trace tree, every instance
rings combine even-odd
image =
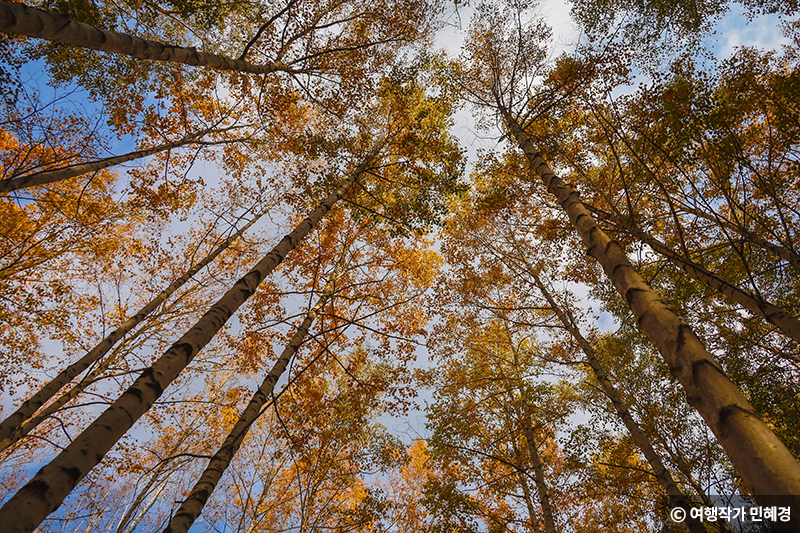
[[[0,383],[17,413],[0,426],[0,514],[14,531],[185,529],[189,527],[247,532],[321,531],[556,532],[685,530],[669,519],[670,506],[713,505],[714,491],[767,501],[766,492],[798,493],[797,310],[797,25],[786,25],[794,44],[778,54],[745,49],[718,63],[694,61],[692,41],[728,3],[578,2],[575,7],[593,40],[551,63],[547,61],[548,29],[517,3],[490,0],[478,5],[462,56],[452,61],[431,49],[446,6],[437,0],[219,2],[205,0],[51,1],[30,6],[0,1],[0,25],[14,34],[0,41],[0,80],[5,116],[0,125],[1,187],[14,188],[0,198],[0,343],[3,361]],[[464,101],[474,104],[482,126],[499,128],[499,147],[481,152],[466,190],[463,151],[451,134],[453,112]],[[375,421],[387,414],[403,418],[422,387],[432,388],[426,444],[402,442]],[[679,56],[663,46],[666,27],[689,52]],[[433,360],[412,380],[411,361],[427,349]],[[623,15],[643,24],[606,36]],[[797,6],[756,2],[757,9],[793,12]],[[23,80],[37,69],[46,88]],[[269,197],[269,212],[251,224]]]
[[[515,327],[499,319],[485,322],[473,316],[449,320],[437,341],[439,357],[448,363],[440,375],[431,371],[427,379],[436,386],[435,401],[429,408],[428,421],[433,434],[429,442],[433,457],[442,463],[457,461],[460,465],[458,475],[462,483],[477,484],[477,498],[486,505],[487,518],[515,524],[525,522],[530,529],[542,528],[551,532],[564,527],[563,514],[567,513],[561,492],[565,488],[552,486],[557,460],[548,454],[557,454],[553,441],[555,429],[571,414],[569,391],[560,383],[549,383],[533,377],[541,373],[536,357],[539,348],[531,338],[514,331]],[[527,509],[527,519],[518,518],[520,503]],[[536,503],[532,498],[533,492],[538,496]]]
[[[718,290],[753,313],[763,316],[766,320],[774,324],[794,340],[800,342],[800,322],[784,310],[756,296],[750,294],[738,287],[722,279],[718,276],[677,253],[640,228],[634,223],[629,220],[621,220],[611,215],[587,206],[590,211],[610,221],[639,240],[647,245],[693,277]]]
[[[152,366],[91,426],[86,430],[54,461],[38,472],[39,479],[34,479],[13,498],[2,507],[0,514],[9,513],[18,517],[17,526],[21,530],[33,530],[44,517],[58,507],[63,499],[80,480],[161,394],[166,387],[194,357],[243,302],[254,292],[260,282],[277,266],[296,243],[307,235],[334,204],[348,191],[355,181],[370,165],[382,146],[377,146],[353,172],[346,182],[329,195],[292,233],[287,236],[243,278],[214,305],[199,322]],[[19,520],[22,510],[14,506],[29,507],[24,498],[41,501],[40,506],[26,521]],[[87,461],[79,457],[87,458],[91,452],[93,458]],[[60,466],[62,462],[71,466]]]
[[[68,312],[63,309],[65,305],[77,310],[91,305],[92,295],[74,285],[77,278],[92,278],[92,273],[110,269],[115,258],[127,257],[137,244],[142,211],[130,203],[115,201],[112,186],[114,176],[103,172],[85,186],[74,183],[35,192],[28,199],[0,200],[2,214],[2,233],[0,281],[6,294],[0,312],[4,317],[0,332],[0,338],[5,346],[3,378],[20,368],[27,361],[34,364],[41,359],[39,336],[45,331],[68,342],[75,338],[70,331]]]
[[[220,449],[216,452],[189,495],[181,504],[165,531],[174,532],[184,532],[188,530],[199,515],[217,483],[241,445],[250,427],[262,412],[269,397],[274,397],[274,387],[303,342],[317,315],[321,311],[333,294],[344,256],[336,266],[315,305],[309,310],[289,344],[285,348],[239,418]]]
[[[755,413],[750,405],[689,327],[664,305],[631,264],[621,247],[599,228],[573,188],[556,176],[535,148],[519,121],[532,103],[530,83],[537,67],[536,57],[526,51],[537,37],[536,28],[510,27],[498,11],[487,8],[473,26],[471,44],[466,47],[474,60],[463,79],[465,87],[479,103],[496,111],[502,119],[504,126],[526,156],[531,170],[539,176],[546,189],[557,198],[591,255],[598,260],[619,294],[625,299],[640,325],[652,340],[687,393],[687,399],[701,414],[753,492],[759,496],[777,493],[788,495],[800,492],[800,487],[793,486],[800,481],[800,465],[770,429]]]
[[[784,185],[792,181],[796,121],[786,103],[794,91],[791,49],[764,55],[748,48],[719,63],[717,73],[701,72],[696,66],[673,63],[671,70],[627,96],[612,99],[607,92],[615,85],[602,83],[602,88],[580,91],[560,117],[559,138],[572,154],[547,143],[555,163],[566,167],[567,180],[580,182],[582,198],[596,209],[640,228],[636,234],[608,220],[607,231],[628,246],[645,246],[659,255],[641,258],[638,265],[670,307],[695,329],[754,407],[796,456],[795,431],[776,421],[793,419],[776,413],[792,409],[782,398],[796,394],[797,344],[788,333],[797,310],[792,242],[796,224],[794,211],[784,202],[794,194]],[[735,303],[683,275],[690,269],[731,296],[738,291]],[[770,310],[788,318],[782,329],[762,319]],[[553,121],[535,127],[532,135],[539,136]],[[590,166],[585,162],[596,157],[603,163]],[[582,127],[588,135],[575,135]]]
[[[90,162],[73,164],[66,167],[51,170],[35,172],[24,176],[11,177],[0,182],[0,192],[6,193],[27,187],[43,185],[98,171],[113,166],[137,159],[144,158],[165,151],[189,145],[197,144],[201,145],[231,142],[231,140],[214,141],[202,141],[203,136],[214,132],[207,130],[190,135],[182,140],[163,144],[147,149],[134,151],[123,155],[110,157]]]
[[[82,48],[123,54],[138,58],[174,62],[252,74],[269,74],[277,72],[293,74],[311,74],[329,71],[328,56],[334,56],[335,69],[347,68],[341,59],[353,55],[357,57],[363,49],[377,48],[382,44],[409,41],[419,36],[413,33],[425,22],[427,4],[420,2],[407,5],[375,4],[366,10],[354,10],[347,3],[335,2],[314,6],[311,16],[304,16],[305,1],[291,0],[250,35],[239,59],[231,59],[211,53],[198,52],[195,48],[163,44],[129,35],[97,28],[62,15],[56,15],[18,3],[3,2],[0,8],[3,16],[0,28],[4,32],[46,39]],[[245,60],[247,55],[265,45],[275,47],[275,58],[264,64],[254,64]],[[334,33],[328,29],[349,23],[347,30]],[[372,42],[362,40],[373,31]],[[285,26],[280,30],[276,27],[282,22]],[[403,19],[410,16],[414,22]]]
[[[22,502],[24,493],[38,500],[44,495],[38,488],[43,482],[50,487],[47,491],[50,504],[40,508],[26,526],[20,521],[20,527],[30,527],[59,505],[61,501],[77,483],[152,404],[247,298],[255,292],[259,284],[318,223],[331,207],[349,191],[365,173],[373,168],[384,149],[388,148],[388,172],[395,180],[406,179],[412,184],[440,179],[446,185],[455,178],[453,164],[461,155],[456,149],[455,156],[448,136],[433,131],[433,139],[441,143],[434,147],[441,151],[442,163],[437,158],[423,158],[419,166],[406,158],[415,156],[414,148],[407,145],[411,133],[408,124],[413,124],[416,116],[425,116],[433,112],[418,90],[407,93],[385,92],[383,102],[378,102],[378,113],[385,113],[389,121],[387,130],[379,131],[375,144],[343,184],[338,186],[319,206],[216,303],[195,325],[159,359],[143,373],[119,399],[52,462],[15,497]],[[62,462],[80,470],[80,475],[63,477]],[[3,508],[10,513],[16,504],[13,498]],[[440,127],[441,121],[432,121],[433,128]],[[86,462],[87,453],[94,458]],[[87,452],[91,449],[97,449],[96,453]]]
[[[470,338],[457,324],[463,320],[465,331],[473,331],[482,323],[497,321],[541,344],[539,356],[551,365],[566,365],[568,380],[563,386],[569,387],[578,405],[584,405],[590,420],[583,428],[604,435],[595,448],[590,446],[587,431],[574,431],[574,440],[565,445],[570,457],[568,463],[583,462],[576,474],[583,482],[569,490],[575,496],[571,506],[559,505],[565,514],[581,514],[589,520],[601,521],[606,513],[616,516],[613,527],[625,527],[622,518],[631,505],[639,506],[641,515],[660,521],[661,506],[682,503],[688,510],[692,505],[679,488],[649,438],[634,420],[625,401],[608,378],[592,345],[581,333],[570,302],[558,303],[548,285],[570,284],[569,266],[563,266],[549,259],[565,255],[559,248],[572,246],[553,241],[543,208],[536,210],[541,200],[525,181],[524,162],[509,153],[507,160],[498,161],[487,155],[475,171],[476,179],[471,194],[455,207],[443,239],[443,248],[451,268],[446,283],[439,288],[438,300],[447,302],[441,312],[448,322],[442,337],[449,339]],[[600,446],[621,447],[631,457],[614,462],[615,455],[603,458],[594,457]],[[625,434],[604,434],[604,424],[617,428],[623,424],[634,437],[634,445]],[[443,353],[463,352],[455,340],[449,340]],[[616,420],[609,420],[608,398],[614,403]],[[649,497],[657,502],[649,508],[635,498]],[[702,523],[690,520],[689,525],[697,531],[704,531]],[[579,371],[581,360],[578,351],[584,351],[585,374]],[[623,477],[630,468],[637,468],[637,477]],[[596,467],[604,479],[596,479],[590,473]],[[672,418],[664,414],[652,413],[651,419]],[[468,318],[452,318],[455,308]],[[661,484],[661,498],[653,484],[656,479]],[[644,451],[644,458],[637,457],[635,445]],[[620,495],[602,497],[612,488]],[[528,377],[545,372],[525,372]],[[648,471],[645,460],[650,463],[652,470]],[[637,384],[625,383],[636,390]],[[580,380],[592,380],[584,386]],[[673,499],[667,504],[667,493]],[[592,461],[601,461],[594,468]]]
[[[0,424],[0,452],[26,435],[47,416],[63,405],[89,383],[80,387],[74,387],[71,391],[49,407],[48,411],[34,420],[30,420],[39,408],[47,402],[62,388],[73,379],[106,355],[116,342],[125,336],[198,272],[209,264],[235,241],[243,235],[245,231],[258,221],[267,211],[262,211],[254,216],[244,225],[203,258],[151,300],[133,316],[126,320],[122,324],[79,360],[73,363],[26,401],[11,415]],[[94,372],[98,373],[108,365],[98,365]],[[108,358],[107,363],[111,362],[114,358]]]

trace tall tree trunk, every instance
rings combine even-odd
[[[511,443],[513,447],[517,461],[517,473],[519,477],[521,486],[523,490],[523,494],[529,515],[529,522],[532,533],[537,531],[537,522],[535,508],[532,497],[530,488],[527,481],[527,476],[522,469],[524,468],[521,454],[515,438]]]
[[[531,460],[531,465],[534,471],[534,478],[541,506],[546,529],[547,533],[557,533],[551,504],[542,466],[541,460],[536,443],[529,406],[524,391],[520,389],[523,413],[523,430]]]
[[[89,162],[71,165],[63,168],[39,172],[20,177],[0,181],[0,193],[6,193],[25,188],[53,183],[103,169],[137,159],[143,158],[164,151],[200,142],[201,137],[213,131],[209,129],[186,137],[178,141],[166,143],[146,149],[130,152],[126,154],[106,158]]]
[[[671,373],[683,386],[689,403],[698,410],[759,502],[768,505],[765,495],[786,495],[800,508],[800,465],[779,439],[754,412],[752,407],[688,326],[666,307],[629,261],[622,248],[599,228],[575,191],[553,173],[509,111],[498,98],[498,107],[511,133],[525,154],[533,171],[540,177],[547,190],[556,197],[581,237],[590,254],[598,260],[612,283],[631,309],[641,328],[646,332],[668,365]]]
[[[687,258],[677,253],[640,228],[631,219],[621,219],[587,204],[585,208],[606,219],[647,245],[683,270],[693,278],[717,290],[752,313],[763,317],[800,344],[800,321],[784,310],[728,282]]]
[[[53,460],[45,466],[0,509],[0,523],[7,524],[6,533],[30,533],[52,512],[58,508],[64,499],[85,475],[98,464],[113,446],[153,404],[168,386],[225,324],[232,315],[257,289],[263,279],[271,273],[305,236],[309,234],[337,201],[350,190],[359,176],[368,169],[382,147],[380,144],[368,155],[345,182],[333,192],[302,222],[213,305],[203,317],[148,369],[99,417]]]
[[[588,363],[600,385],[604,393],[612,403],[617,414],[624,424],[651,467],[655,476],[665,491],[672,499],[672,505],[680,506],[686,510],[687,524],[692,533],[707,533],[700,521],[692,517],[690,511],[692,506],[677,485],[650,442],[637,423],[632,417],[627,406],[607,376],[592,346],[582,335],[569,311],[561,308],[552,296],[534,269],[523,258],[526,268],[533,278],[536,285],[550,306],[565,328],[579,344],[586,357]]]
[[[67,404],[79,395],[87,388],[98,380],[101,375],[112,365],[130,352],[125,350],[123,345],[118,345],[111,354],[100,362],[86,375],[79,381],[29,418],[21,425],[13,430],[9,437],[0,441],[0,451],[7,449],[23,438]],[[141,328],[131,336],[134,338],[142,332]]]
[[[143,307],[133,316],[128,319],[79,360],[69,366],[27,400],[0,424],[0,451],[4,450],[29,433],[38,424],[25,424],[34,414],[62,388],[106,354],[116,342],[133,329],[204,267],[208,265],[266,213],[265,209],[188,270]]]
[[[186,533],[199,516],[222,476],[240,447],[251,426],[261,414],[262,409],[273,392],[275,385],[302,344],[307,333],[319,313],[332,295],[342,262],[338,262],[331,277],[314,307],[309,311],[290,342],[285,348],[255,393],[221,446],[211,459],[208,465],[188,496],[183,502],[165,529],[163,533]]]
[[[548,488],[544,476],[543,467],[536,443],[531,414],[523,379],[520,374],[520,366],[519,355],[516,347],[512,344],[515,380],[520,397],[522,411],[521,424],[526,441],[532,467],[534,471],[534,480],[542,509],[542,513],[547,533],[557,533],[552,507],[550,501]]]
[[[138,58],[185,64],[193,66],[206,66],[217,69],[254,74],[266,74],[278,71],[295,72],[289,67],[279,63],[269,63],[262,65],[256,65],[240,59],[231,59],[210,53],[200,52],[194,48],[168,45],[109,30],[105,30],[75,21],[64,15],[50,13],[23,4],[0,1],[0,31],[15,34],[48,40],[83,48],[125,55]]]

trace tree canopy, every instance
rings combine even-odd
[[[0,1],[0,229],[0,525],[5,532],[115,531],[394,532],[797,531],[800,520],[800,55],[796,2],[720,2],[577,0],[569,5],[581,35],[555,53],[552,28],[537,6],[506,0],[449,3],[436,0],[321,1],[59,0],[27,3]],[[714,52],[714,31],[732,8],[777,22],[784,45]],[[469,114],[487,143],[471,152],[455,125]],[[464,21],[460,53],[439,50],[445,29]]]

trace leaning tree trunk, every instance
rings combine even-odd
[[[171,142],[121,155],[88,162],[71,165],[63,168],[33,173],[28,175],[0,181],[0,193],[6,193],[28,187],[38,186],[53,183],[92,172],[94,172],[130,161],[150,156],[160,152],[188,145],[197,143],[202,136],[211,132],[213,130],[204,130],[204,131],[188,136],[178,141]]]
[[[245,438],[251,426],[262,413],[262,409],[273,392],[275,385],[302,344],[310,328],[318,314],[325,305],[333,292],[338,273],[342,263],[336,265],[330,281],[326,285],[318,301],[308,313],[288,345],[284,349],[271,370],[255,393],[221,446],[211,459],[208,465],[188,496],[182,503],[165,529],[164,533],[186,533],[198,517]]]
[[[18,427],[14,429],[8,437],[0,441],[0,451],[7,449],[23,438],[67,404],[77,397],[87,388],[98,381],[103,373],[113,364],[130,353],[121,343],[106,357],[101,361],[86,375],[79,381],[62,393],[43,408],[39,410]],[[135,338],[144,331],[140,329],[130,337]]]
[[[621,219],[587,204],[586,208],[611,222],[620,228],[647,245],[683,270],[693,278],[717,290],[755,315],[759,315],[777,327],[785,334],[800,344],[800,321],[784,310],[728,282],[687,258],[679,254],[640,228],[632,221],[628,219]]]
[[[672,504],[685,508],[687,525],[692,533],[707,533],[701,522],[691,515],[691,504],[676,483],[650,442],[637,423],[632,417],[627,406],[607,376],[592,346],[583,336],[568,311],[561,308],[552,296],[533,268],[525,261],[526,269],[532,276],[536,285],[564,327],[579,344],[587,359],[588,363],[600,385],[604,393],[612,403],[617,414],[627,428],[633,439],[649,463],[655,476],[665,491],[672,499]]]
[[[143,307],[133,316],[128,319],[79,360],[69,366],[32,396],[0,424],[0,452],[18,441],[35,428],[36,424],[25,423],[63,387],[101,358],[125,335],[138,325],[159,306],[203,268],[208,265],[266,213],[264,210],[226,240],[183,274]]]
[[[138,58],[185,64],[195,66],[206,66],[217,69],[254,74],[266,74],[278,71],[292,72],[291,67],[278,63],[269,63],[262,65],[256,65],[240,59],[232,59],[209,53],[199,52],[194,48],[168,45],[113,31],[101,29],[75,21],[64,15],[50,13],[23,4],[0,1],[0,31],[15,34],[48,40],[83,48],[125,55]]]
[[[800,465],[779,439],[755,413],[749,403],[692,331],[662,301],[631,264],[621,247],[600,229],[572,187],[556,176],[533,146],[531,141],[505,106],[498,100],[498,106],[511,133],[525,154],[533,171],[538,175],[548,191],[555,196],[579,234],[591,255],[600,262],[606,274],[632,311],[639,325],[648,335],[668,365],[671,373],[684,388],[689,403],[696,408],[717,438],[733,464],[760,503],[769,504],[766,495],[783,495],[800,508]]]
[[[380,150],[380,144],[363,161],[346,181],[334,191],[304,220],[211,307],[196,324],[151,366],[99,417],[79,435],[55,458],[45,466],[0,509],[0,523],[6,524],[5,533],[30,533],[51,513],[56,510],[71,491],[102,459],[113,446],[154,403],[168,386],[225,324],[232,315],[256,290],[263,279],[271,273],[305,236],[309,234],[336,202],[350,190],[359,176],[368,169]]]

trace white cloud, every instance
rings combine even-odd
[[[775,15],[758,16],[749,22],[742,5],[733,4],[729,12],[718,22],[716,34],[711,37],[712,42],[717,42],[713,49],[717,57],[729,57],[738,47],[751,46],[769,50],[776,50],[785,44],[790,44],[790,40],[785,37],[780,29],[781,18]]]

